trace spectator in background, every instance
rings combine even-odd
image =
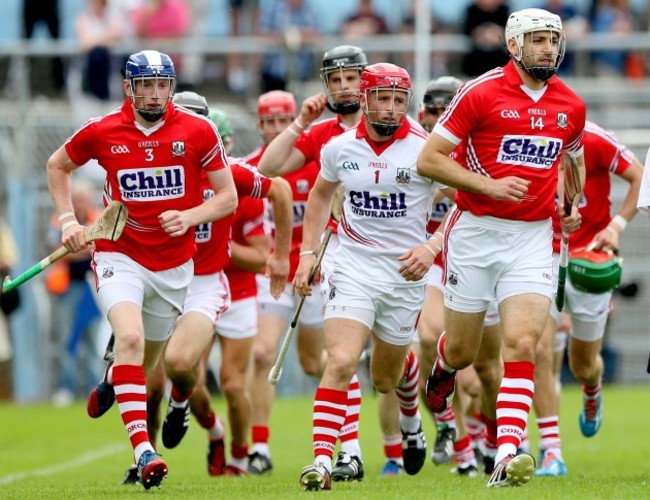
[[[147,0],[133,10],[132,23],[135,36],[144,42],[149,43],[163,41],[172,41],[186,36],[189,32],[191,20],[190,10],[187,0]],[[170,57],[174,60],[178,72],[182,65],[182,58],[177,54],[169,53]]]
[[[434,77],[448,74],[449,53],[432,52],[431,57],[431,69],[430,74]],[[411,0],[408,14],[402,22],[400,33],[405,34],[414,35],[416,30],[417,0]],[[454,32],[451,27],[440,24],[434,15],[429,16],[430,34],[442,34]],[[414,61],[414,54],[411,52],[407,52],[402,55],[404,61],[403,65],[410,74],[414,74],[415,70]]]
[[[340,30],[341,35],[348,37],[365,37],[374,35],[389,34],[390,30],[385,19],[373,9],[373,4],[372,0],[359,0],[358,8],[356,12],[344,20]]]
[[[113,56],[110,48],[122,39],[122,29],[123,21],[108,9],[108,0],[86,0],[86,8],[75,17],[75,29],[84,57],[82,86],[84,91],[97,99],[104,101],[110,99],[110,83],[113,65]]]
[[[272,90],[285,90],[289,82],[294,79],[305,82],[313,75],[313,57],[310,51],[299,50],[305,45],[316,41],[320,36],[317,13],[309,0],[275,0],[268,11],[262,11],[258,30],[260,35],[268,38],[269,42],[284,44],[277,51],[264,54],[262,58],[261,79],[261,92],[265,93]]]
[[[51,37],[55,40],[60,39],[59,0],[23,0],[23,6],[22,19],[23,23],[22,36],[25,39],[31,39],[33,35],[36,25],[40,22],[45,24]],[[59,92],[63,92],[65,84],[63,60],[59,57],[52,57],[52,76],[55,89]]]
[[[504,30],[509,14],[509,7],[506,0],[476,0],[468,6],[463,23],[463,33],[471,38],[472,49],[465,55],[462,64],[462,69],[465,74],[471,77],[477,76],[496,67],[505,65],[509,59],[504,47]]]
[[[604,0],[597,6],[592,24],[592,33],[597,34],[604,34],[618,36],[628,35],[635,31],[635,25],[634,14],[632,13],[629,0]],[[626,74],[626,66],[630,57],[630,52],[626,50],[593,51],[592,59],[594,63],[594,69],[596,76],[621,76]]]
[[[52,396],[53,403],[58,406],[67,406],[78,396],[83,395],[94,386],[101,373],[101,361],[96,355],[96,350],[93,344],[100,314],[95,301],[94,295],[86,276],[91,270],[90,247],[79,252],[68,255],[54,264],[46,276],[46,287],[52,296],[53,324],[53,333],[59,364],[58,378],[55,382],[57,388]],[[91,225],[101,213],[101,208],[95,203],[95,193],[91,184],[84,181],[77,180],[73,186],[72,197],[75,215],[80,224]],[[51,219],[48,240],[52,251],[61,246],[61,231],[59,221],[55,213]],[[82,343],[85,347],[83,369],[77,358],[80,352],[79,348]],[[83,386],[78,386],[83,379]]]
[[[259,0],[229,0],[230,24],[231,31],[230,35],[234,37],[250,35],[258,24],[259,12]],[[244,67],[241,54],[234,53],[228,55],[227,63],[228,73],[227,78],[229,89],[238,94],[244,93],[248,90],[250,83],[250,76],[248,72]]]

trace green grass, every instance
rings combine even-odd
[[[162,450],[171,472],[161,488],[146,492],[140,487],[117,486],[131,460],[130,447],[116,409],[97,421],[88,418],[81,403],[65,409],[57,409],[47,405],[20,406],[6,403],[0,405],[0,498],[30,499],[35,498],[118,498],[147,495],[189,499],[222,497],[267,499],[310,496],[300,490],[298,479],[301,468],[311,461],[311,397],[277,400],[273,416],[271,444],[275,468],[272,475],[265,477],[229,478],[212,478],[207,475],[205,460],[206,436],[194,421],[184,441],[176,450]],[[433,465],[429,460],[418,475],[393,478],[377,478],[384,461],[375,397],[364,393],[361,427],[361,437],[366,478],[363,482],[346,484],[335,483],[330,494],[343,499],[381,498],[434,499],[512,498],[557,499],[638,499],[650,497],[650,461],[648,457],[647,421],[650,408],[650,392],[644,387],[631,388],[607,387],[604,392],[605,421],[598,435],[589,439],[581,437],[577,422],[581,395],[576,388],[565,388],[562,405],[563,418],[561,430],[564,456],[569,468],[569,475],[564,478],[535,478],[526,486],[517,489],[486,490],[484,477],[473,479],[455,477],[448,472],[449,467]],[[435,437],[434,427],[428,417],[424,425],[430,447]],[[219,413],[225,415],[224,401],[216,400]],[[531,418],[533,447],[537,431]]]

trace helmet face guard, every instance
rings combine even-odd
[[[354,70],[360,75],[368,63],[366,56],[362,49],[359,47],[348,45],[342,45],[327,51],[324,55],[320,72],[320,77],[324,87],[327,98],[327,106],[332,112],[343,115],[356,113],[360,108],[358,97],[358,90],[356,100],[344,102],[339,102],[336,98],[339,94],[351,92],[348,90],[331,91],[329,82],[332,74],[338,73],[341,83],[344,81],[344,72],[350,70]]]
[[[571,253],[567,271],[572,284],[577,290],[587,293],[596,294],[602,294],[611,291],[619,285],[622,273],[621,259],[612,252],[608,252],[597,250],[590,251],[586,250],[578,250]]]
[[[410,77],[404,68],[388,63],[380,63],[369,66],[362,72],[360,86],[360,93],[363,97],[363,112],[367,122],[375,131],[379,135],[385,137],[392,136],[400,126],[408,109],[412,94]],[[371,109],[371,102],[377,102],[382,91],[392,91],[391,101],[393,106],[392,110]],[[389,111],[394,115],[398,115],[398,120],[389,122],[380,120],[377,114]],[[395,110],[397,94],[405,94],[405,105],[403,110]]]
[[[518,49],[518,55],[511,55],[515,62],[532,77],[538,81],[545,81],[551,78],[557,71],[565,55],[566,43],[562,22],[559,16],[542,9],[524,9],[512,13],[507,22],[505,30],[506,40],[514,39]],[[552,53],[553,63],[549,65],[537,65],[533,62],[527,61],[533,55],[524,53],[524,41],[527,35],[530,44],[534,33],[541,32],[550,33],[554,49]]]
[[[130,82],[131,100],[135,109],[142,118],[149,122],[155,122],[162,118],[167,109],[167,103],[173,98],[176,82],[176,76],[173,62],[168,55],[154,50],[145,50],[131,55],[126,64],[124,76]],[[162,79],[168,83],[169,92],[164,96],[165,102],[163,108],[151,109],[144,107],[137,107],[140,105],[144,106],[144,100],[148,98],[158,99],[159,86]],[[137,94],[139,87],[141,94]]]

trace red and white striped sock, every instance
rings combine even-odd
[[[538,418],[537,421],[540,437],[539,446],[540,450],[544,451],[552,449],[560,449],[561,445],[561,442],[559,430],[559,416],[550,416],[552,417]]]
[[[495,462],[496,464],[510,454],[516,454],[526,427],[534,392],[534,362],[504,362],[504,373],[497,397],[496,411],[497,415],[497,438],[498,450]]]
[[[318,387],[316,391],[313,412],[313,446],[315,459],[314,463],[322,465],[330,472],[332,468],[332,458],[338,436],[345,420],[348,397],[347,391],[341,391],[328,388]]]
[[[419,363],[414,353],[411,349],[407,355],[404,364],[404,370],[402,378],[398,386],[395,390],[399,404],[400,416],[400,425],[403,432],[410,433],[415,433],[421,428],[421,417],[419,411],[419,386],[420,370]]]
[[[583,393],[584,399],[588,400],[592,400],[597,399],[601,391],[602,387],[601,380],[597,384],[592,386],[587,384],[583,385]]]
[[[437,426],[446,426],[452,428],[456,428],[456,423],[454,411],[451,405],[442,412],[440,413],[434,413],[434,416]]]
[[[147,400],[145,376],[143,367],[136,365],[118,365],[113,367],[113,383],[119,410],[133,448],[135,457],[135,463],[137,464],[141,455],[146,451],[155,451],[149,440],[147,420]]]
[[[241,446],[231,443],[231,457],[228,461],[229,465],[233,466],[243,472],[246,472],[248,467],[248,445]]]
[[[385,455],[387,460],[391,460],[403,466],[402,439],[401,434],[383,434],[383,446]]]
[[[256,425],[251,426],[251,433],[253,446],[252,447],[252,451],[270,457],[270,450],[268,444],[269,439],[270,431],[268,426]]]
[[[216,440],[223,439],[225,434],[223,424],[214,411],[210,409],[210,413],[206,417],[196,418],[200,426],[208,431],[211,440]]]
[[[490,418],[483,414],[481,414],[481,419],[485,426],[485,443],[486,449],[492,450],[497,448],[497,421]]]
[[[437,345],[437,351],[438,355],[437,362],[437,366],[441,369],[451,373],[457,370],[451,366],[446,362],[446,358],[444,352],[444,348],[446,337],[446,333],[447,332],[443,331],[440,336]]]
[[[170,403],[169,401],[170,406],[175,407],[184,408],[188,403],[188,401],[191,396],[193,391],[191,390],[187,392],[183,392],[178,389],[176,385],[172,384],[170,398]]]
[[[466,436],[454,442],[453,462],[461,466],[466,467],[470,465],[477,467],[476,457],[471,442],[469,435]]]
[[[347,393],[347,405],[345,421],[340,431],[339,439],[341,443],[341,450],[353,456],[356,456],[361,459],[361,451],[358,436],[359,422],[361,402],[361,393],[359,381],[356,372],[352,378]]]
[[[480,420],[480,414],[475,416],[466,416],[466,430],[472,444],[472,447],[481,449],[483,445],[485,439],[486,427],[484,423]]]

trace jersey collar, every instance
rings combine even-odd
[[[371,126],[366,123],[366,120],[364,115],[357,127],[356,134],[356,139],[365,139],[366,141],[378,156],[397,140],[406,138],[411,128],[411,126],[407,116],[405,115],[400,126],[389,140],[381,142],[377,142],[370,138],[367,133],[366,127]]]

